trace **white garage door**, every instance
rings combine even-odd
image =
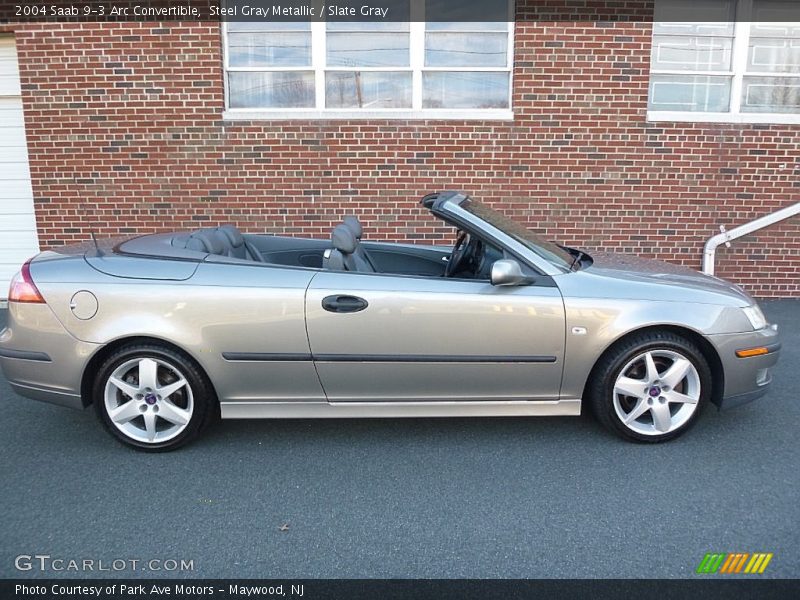
[[[13,36],[0,36],[0,299],[6,298],[10,279],[24,261],[39,251],[23,116],[17,55]]]

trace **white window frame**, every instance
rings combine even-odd
[[[672,70],[658,69],[655,74],[660,75],[716,75],[732,77],[730,103],[730,112],[675,111],[653,110],[648,108],[647,120],[651,122],[746,123],[777,124],[800,124],[800,114],[740,112],[744,76],[796,77],[800,82],[800,73],[747,72],[747,66],[751,24],[750,20],[753,6],[752,0],[736,0],[735,11],[736,18],[733,41],[731,70],[715,72],[683,70]],[[648,104],[650,90],[648,85]],[[651,68],[650,75],[654,75]]]
[[[322,21],[311,21],[311,44],[312,62],[311,66],[273,67],[229,67],[228,36],[227,22],[222,22],[222,35],[225,109],[222,116],[224,120],[321,120],[364,119],[379,120],[391,119],[404,120],[513,120],[513,79],[515,22],[507,22],[508,40],[505,67],[425,67],[425,22],[415,21],[409,23],[410,66],[406,67],[389,66],[373,67],[326,67],[326,23]],[[337,109],[301,108],[231,108],[229,104],[228,71],[314,71],[315,77],[316,107],[324,106],[325,71],[354,71],[373,71],[412,72],[412,108],[401,108],[361,109],[357,108]],[[498,109],[476,109],[422,108],[422,73],[427,71],[507,72],[509,77],[508,96],[508,108]]]

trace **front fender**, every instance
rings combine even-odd
[[[581,398],[588,378],[595,364],[605,351],[617,341],[628,334],[641,329],[662,326],[680,327],[704,336],[753,330],[740,308],[728,306],[675,302],[565,297],[566,325],[565,358],[561,397]]]

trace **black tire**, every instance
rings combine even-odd
[[[135,449],[150,452],[164,452],[174,450],[190,442],[213,421],[218,412],[218,403],[213,387],[199,366],[186,354],[155,343],[134,343],[119,349],[105,359],[99,368],[92,389],[92,398],[98,418],[110,434],[124,444]],[[153,359],[160,362],[161,377],[164,376],[163,364],[173,367],[185,378],[188,386],[193,408],[190,419],[181,432],[169,440],[158,442],[140,441],[129,436],[113,423],[109,415],[105,399],[106,385],[110,376],[120,367],[131,361],[147,358]],[[127,398],[124,394],[118,396],[123,402]]]
[[[665,331],[649,331],[634,335],[612,346],[603,356],[594,368],[587,390],[589,404],[593,413],[599,422],[612,432],[629,441],[645,443],[659,443],[671,440],[683,434],[694,425],[705,406],[711,398],[712,376],[708,363],[699,348],[692,342],[674,333]],[[615,396],[614,391],[616,381],[623,368],[644,352],[672,351],[681,355],[692,363],[699,377],[700,393],[696,408],[689,418],[677,428],[662,434],[643,434],[633,430],[625,424],[617,412],[614,405]]]

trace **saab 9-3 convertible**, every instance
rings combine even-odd
[[[607,428],[627,439],[642,442],[663,442],[686,432],[709,402],[724,408],[758,398],[767,390],[779,352],[777,327],[768,324],[755,301],[734,284],[671,264],[562,246],[545,240],[464,193],[449,191],[426,195],[421,207],[457,231],[453,247],[363,241],[360,220],[348,215],[325,240],[242,233],[231,224],[190,232],[162,233],[45,251],[27,262],[10,285],[8,326],[0,333],[0,364],[13,389],[24,396],[80,409],[93,405],[103,425],[121,442],[145,450],[171,450],[191,440],[215,418],[451,417],[580,415],[584,402]]]

